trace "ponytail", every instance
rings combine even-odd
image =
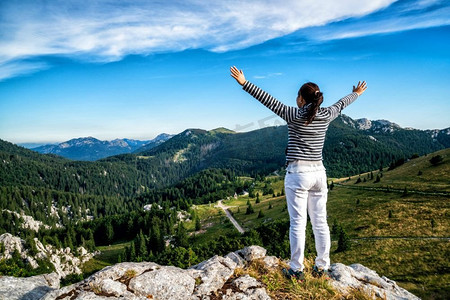
[[[305,125],[309,125],[314,119],[316,115],[319,108],[323,101],[323,93],[320,91],[318,86],[314,83],[308,82],[301,87],[298,93],[299,97],[301,95],[305,102],[309,106],[307,112]]]

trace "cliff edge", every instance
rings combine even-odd
[[[280,270],[286,263],[273,256],[266,256],[266,250],[259,246],[250,246],[223,256],[215,256],[199,264],[186,269],[169,266],[162,266],[152,262],[144,262],[138,263],[126,262],[107,267],[80,282],[59,289],[59,277],[55,273],[24,278],[8,277],[0,277],[0,299],[54,300],[109,299],[188,299],[192,300],[239,299],[303,299],[302,295],[282,286],[282,283],[290,281],[282,277]],[[308,273],[306,282],[289,282],[293,289],[309,289],[308,280],[318,286],[323,286],[326,292],[321,299],[344,299],[356,294],[362,299],[420,299],[384,276],[380,277],[376,272],[358,264],[347,266],[338,263],[331,265],[330,280],[310,279]]]

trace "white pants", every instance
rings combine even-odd
[[[329,256],[331,243],[329,228],[327,222],[326,204],[327,200],[327,182],[325,169],[321,161],[316,162],[304,161],[295,161],[288,164],[285,180],[285,188],[287,204],[290,220],[290,229],[289,233],[291,256],[290,267],[295,271],[303,271],[304,265],[303,266],[305,243],[305,235],[307,219],[307,212],[310,217],[314,234],[317,254],[315,265],[320,268],[328,269],[330,265],[330,260]]]

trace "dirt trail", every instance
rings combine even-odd
[[[235,227],[241,234],[245,232],[245,231],[234,218],[231,214],[229,210],[228,209],[229,207],[224,205],[222,202],[222,200],[219,200],[217,206],[223,209],[226,215]]]

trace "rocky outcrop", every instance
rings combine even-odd
[[[4,276],[0,276],[0,300],[19,299],[40,299],[48,293],[54,289],[59,288],[59,276],[55,273],[48,274],[35,276],[24,278],[20,278]]]
[[[5,279],[5,287],[0,294],[0,299],[23,299],[23,295],[28,295],[26,299],[59,300],[78,299],[111,299],[118,298],[134,300],[141,299],[185,299],[190,300],[223,299],[235,300],[240,299],[258,299],[263,300],[270,299],[263,284],[259,282],[254,278],[248,275],[234,276],[236,268],[245,266],[253,259],[264,258],[266,250],[258,246],[251,246],[229,254],[225,257],[215,256],[186,270],[171,266],[162,266],[152,262],[133,263],[129,262],[122,263],[107,267],[82,281],[73,285],[57,289],[42,281],[28,290],[21,294],[14,287],[16,281],[12,280],[10,285],[6,283],[10,278]],[[21,278],[22,281],[35,280],[31,278]],[[236,263],[231,257],[233,257],[241,263]],[[37,293],[29,293],[30,289]]]
[[[350,289],[355,289],[360,290],[373,297],[373,299],[381,298],[382,299],[401,300],[412,299],[410,300],[420,299],[406,290],[398,286],[396,282],[385,277],[381,277],[374,271],[360,264],[354,264],[347,266],[340,263],[331,264],[330,275],[332,280],[331,284],[343,294],[348,294]]]
[[[25,229],[29,229],[38,232],[41,227],[45,229],[49,229],[52,228],[48,225],[47,225],[40,221],[35,220],[32,216],[25,215],[23,212],[20,214],[16,212],[5,209],[2,210],[5,211],[11,214],[13,214],[18,218],[22,219],[21,227]]]
[[[58,289],[57,285],[44,277],[18,278],[5,277],[1,278],[0,299],[59,300],[116,299],[142,300],[147,299],[202,300],[214,300],[218,299],[235,300],[267,300],[271,299],[267,292],[263,283],[245,273],[247,266],[256,260],[267,268],[273,268],[278,266],[280,262],[278,258],[271,256],[266,256],[266,250],[258,246],[251,246],[228,254],[224,257],[220,256],[215,256],[203,262],[188,269],[182,269],[171,266],[162,266],[152,262],[144,262],[138,263],[126,262],[107,267],[78,283]],[[384,277],[380,277],[373,271],[361,265],[352,265],[348,267],[341,264],[333,264],[331,270],[332,284],[344,295],[352,288],[359,289],[374,297],[381,297],[385,299],[419,299],[401,288],[392,281]],[[19,285],[28,287],[23,289],[15,288]],[[243,270],[235,272],[238,268]],[[29,285],[25,284],[29,279]]]
[[[27,261],[34,268],[39,267],[37,260],[49,260],[53,265],[57,274],[61,278],[65,277],[70,274],[81,274],[80,266],[85,262],[91,259],[94,255],[94,253],[89,253],[84,247],[79,247],[76,254],[72,252],[70,248],[61,249],[57,249],[51,245],[43,245],[36,237],[34,240],[36,246],[37,254],[33,256],[29,255],[29,250],[26,248],[25,241],[8,233],[0,235],[0,243],[2,243],[4,247],[4,252],[0,254],[0,259],[11,259],[13,251],[17,250],[21,258]]]

